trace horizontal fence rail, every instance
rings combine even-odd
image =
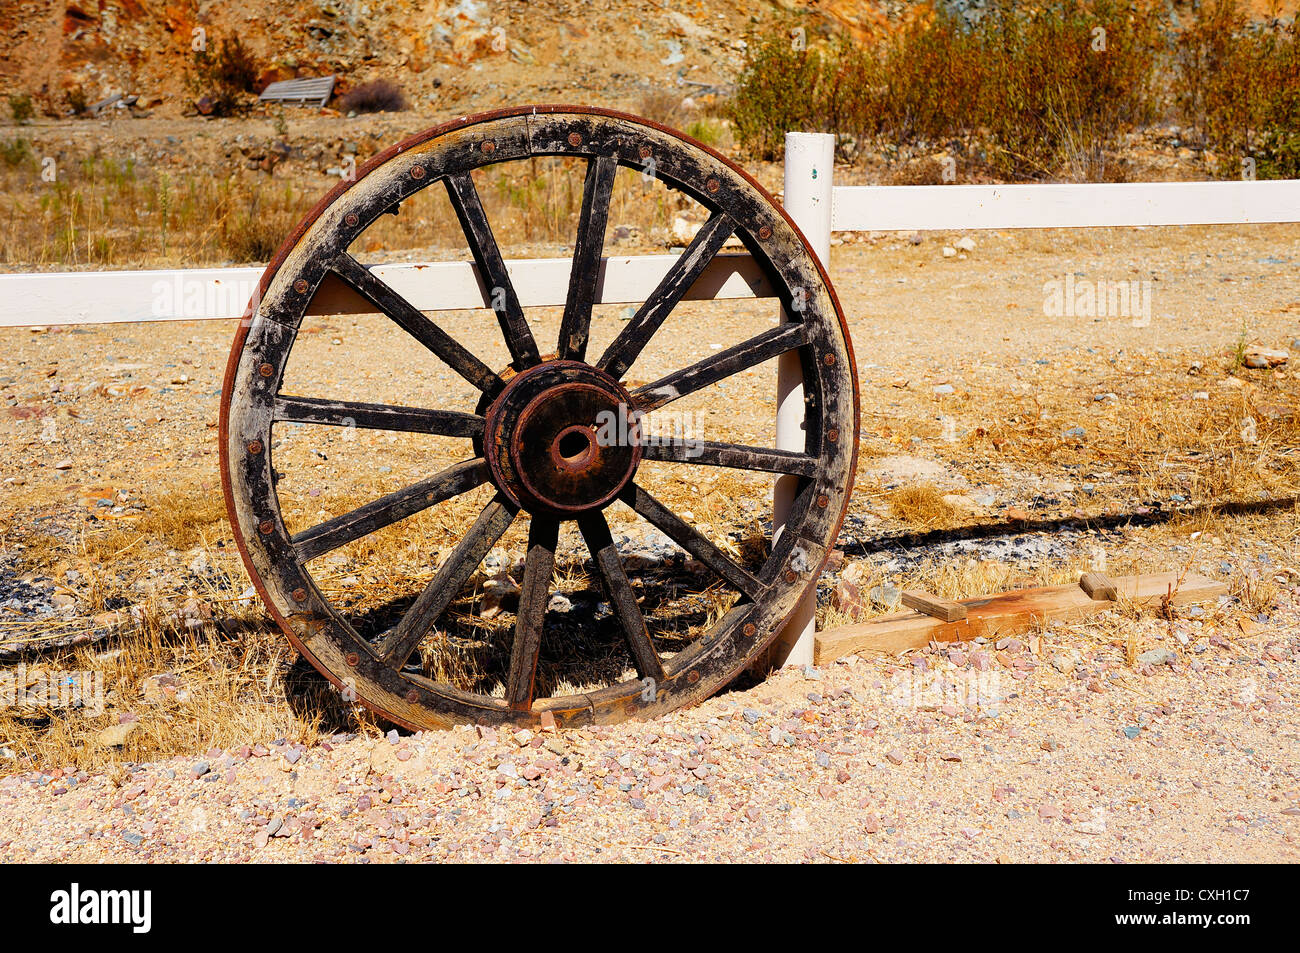
[[[12,327],[180,320],[232,319],[242,317],[265,269],[246,267],[182,270],[45,273],[0,275],[0,327]],[[394,263],[371,266],[371,270],[423,312],[489,308],[490,292],[481,281],[475,266],[467,262]],[[655,255],[603,258],[597,289],[597,304],[630,304],[645,301],[679,256]],[[773,297],[773,290],[758,266],[747,253],[717,255],[686,295],[686,300],[700,300]],[[520,302],[526,306],[564,306],[572,261],[558,258],[510,261],[506,265]],[[318,315],[374,313],[375,308],[337,280],[324,282],[307,312]]]
[[[923,186],[854,186],[833,188],[831,228],[836,231],[905,231],[1283,223],[1300,221],[1300,180],[1085,184],[951,185]]]
[[[829,231],[901,231],[1164,226],[1300,222],[1300,180],[1225,182],[830,187],[828,175],[818,184],[824,198],[805,203],[822,214],[809,236],[825,230],[825,204],[830,204]],[[0,274],[0,327],[238,318],[243,314],[263,271],[259,266],[179,270]],[[423,311],[488,308],[490,297],[471,262],[382,263],[371,270]],[[630,304],[644,301],[676,259],[675,255],[609,257],[602,260],[597,303]],[[747,252],[718,255],[686,296],[694,300],[770,297],[775,293]],[[518,296],[525,306],[562,306],[566,301],[570,259],[531,259],[506,263]],[[308,312],[319,315],[369,313],[375,309],[339,282],[326,281]]]

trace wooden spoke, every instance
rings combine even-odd
[[[487,480],[485,461],[481,457],[454,465],[432,476],[295,535],[292,539],[300,563],[304,563],[446,500],[475,488]]]
[[[801,322],[789,322],[770,329],[742,343],[722,351],[687,368],[677,371],[634,391],[632,395],[640,411],[647,413],[672,401],[805,344],[805,330]]]
[[[534,516],[530,522],[529,542],[520,594],[505,697],[511,709],[528,710],[533,702],[535,676],[554,566],[559,524],[558,520],[544,516]]]
[[[762,582],[727,556],[709,540],[638,485],[631,484],[623,493],[623,500],[639,514],[729,584],[753,601],[757,601],[765,589]]]
[[[659,284],[649,298],[623,328],[598,361],[598,366],[617,378],[622,378],[652,337],[723,246],[734,230],[734,224],[724,213],[716,212],[711,216]]]
[[[347,401],[281,395],[276,398],[273,410],[273,420],[277,422],[292,422],[460,437],[480,436],[484,429],[484,418],[469,413]]]
[[[567,298],[561,325],[557,350],[559,359],[584,361],[588,342],[591,316],[596,294],[611,197],[617,166],[615,159],[601,156],[592,159],[588,165],[577,237],[575,243]]]
[[[386,634],[379,651],[384,663],[394,668],[401,668],[468,580],[486,555],[511,525],[518,508],[500,493],[486,507],[439,568],[432,579],[396,626]]]
[[[661,443],[647,442],[642,445],[642,459],[677,462],[806,476],[813,476],[817,471],[817,459],[804,453],[707,441],[675,440]]]
[[[445,181],[450,200],[458,218],[483,283],[489,294],[490,305],[496,314],[516,369],[522,370],[540,363],[539,352],[485,213],[477,190],[468,171],[448,176]]]
[[[662,664],[651,642],[635,593],[627,576],[603,514],[596,512],[579,518],[579,527],[594,560],[613,610],[619,621],[639,675],[661,681],[663,677]]]
[[[494,396],[504,385],[500,377],[393,289],[347,253],[341,253],[332,262],[331,269],[343,281],[416,339],[455,371],[481,391]]]

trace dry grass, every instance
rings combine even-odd
[[[74,709],[45,704],[0,708],[0,748],[8,748],[15,757],[0,761],[0,773],[58,766],[94,770],[125,761],[145,761],[276,738],[307,742],[341,730],[371,730],[375,721],[336,694],[313,672],[304,672],[277,632],[271,631],[256,610],[226,617],[219,626],[208,621],[194,629],[178,621],[171,612],[154,604],[107,652],[88,647],[56,653],[26,664],[23,671],[38,683],[65,680],[79,672],[82,685],[102,685],[102,696]],[[109,746],[99,733],[122,720],[135,720],[138,725],[120,747]]]
[[[78,159],[63,159],[55,182],[43,182],[39,147],[21,137],[0,148],[0,265],[24,269],[143,266],[204,265],[268,261],[311,205],[338,181],[316,172],[279,177],[253,170],[211,175],[201,171],[163,172],[98,152]],[[576,231],[582,191],[581,163],[567,159],[538,159],[492,167],[475,175],[488,214],[498,234],[513,241],[570,243]],[[436,185],[404,203],[400,214],[385,216],[362,236],[358,250],[362,254],[442,247],[462,254],[466,243],[442,188]],[[646,239],[666,233],[674,217],[693,202],[655,181],[649,183],[635,170],[625,170],[618,179],[611,210],[611,224],[630,224]]]
[[[911,526],[927,529],[948,523],[956,513],[953,506],[944,500],[942,491],[932,483],[924,481],[896,489],[889,496],[890,511],[895,517]]]

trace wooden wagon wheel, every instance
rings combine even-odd
[[[718,153],[669,129],[632,116],[584,107],[538,106],[472,116],[429,130],[379,155],[310,212],[272,261],[232,348],[222,399],[221,452],[227,507],[247,569],[270,612],[296,648],[335,685],[352,689],[363,703],[406,727],[425,728],[460,722],[534,724],[548,711],[559,724],[604,723],[657,714],[707,698],[760,656],[820,572],[840,526],[851,489],[857,449],[858,387],[847,330],[828,277],[790,218],[754,180]],[[341,280],[482,393],[477,405],[454,412],[282,394],[281,378],[309,302],[325,280]],[[509,369],[493,370],[346,251],[379,216],[434,183],[446,189],[485,287],[501,289],[492,302],[513,362]],[[272,464],[272,429],[286,422],[338,425],[346,421],[360,427],[465,438],[465,461],[341,516],[292,535],[285,527]],[[476,168],[540,156],[586,159],[586,177],[568,292],[554,358],[532,336],[470,174]],[[496,493],[396,624],[377,636],[363,637],[314,581],[308,564],[319,555],[484,484]],[[650,173],[704,205],[711,215],[663,280],[600,356],[586,353],[614,174],[620,165]],[[791,350],[798,353],[805,381],[806,445],[801,453],[704,441],[691,456],[675,444],[651,446],[635,439],[638,416]],[[763,269],[790,319],[644,386],[624,388],[625,373],[731,235],[736,235]],[[576,695],[534,698],[534,673],[543,639],[559,526],[576,520],[638,674]],[[495,694],[480,694],[433,680],[409,661],[510,524],[523,517],[531,522],[508,667]],[[794,475],[800,487],[786,524],[760,565],[743,566],[643,488],[637,469],[664,460]],[[708,631],[671,655],[655,650],[604,513],[617,502],[629,506],[737,593],[733,605]],[[593,430],[598,415],[623,414],[633,439],[609,446]]]

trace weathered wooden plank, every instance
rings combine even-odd
[[[640,515],[715,573],[750,599],[757,601],[767,587],[747,570],[736,563],[693,527],[675,514],[653,496],[636,484],[630,484],[621,498]]]
[[[603,514],[598,511],[579,517],[579,527],[601,577],[612,608],[618,620],[639,675],[643,678],[653,678],[657,684],[663,681],[664,674],[661,661],[650,639],[635,593],[627,576]]]
[[[807,453],[699,440],[646,441],[642,447],[642,457],[646,460],[666,461],[807,476],[816,475],[818,460]]]
[[[904,590],[901,594],[901,600],[904,605],[920,613],[945,622],[951,622],[966,618],[968,609],[960,603],[939,597],[927,592],[916,590]]]
[[[313,102],[320,106],[324,106],[332,95],[335,83],[335,76],[331,75],[325,77],[284,80],[270,83],[259,96],[259,101],[267,102],[304,103]]]
[[[296,534],[292,538],[298,560],[304,563],[478,486],[487,480],[487,468],[482,457],[456,464],[428,478],[384,496],[369,503]]]
[[[277,422],[292,422],[450,436],[471,437],[483,435],[484,418],[464,412],[296,396],[282,395],[276,398],[272,418]]]
[[[800,346],[806,342],[806,330],[802,322],[790,322],[768,330],[750,339],[640,388],[632,394],[638,409],[645,413]]]
[[[346,253],[340,253],[332,264],[332,272],[478,389],[494,395],[505,385],[497,374],[384,282]]]
[[[446,186],[451,203],[457,215],[478,270],[489,290],[489,304],[496,314],[508,347],[517,369],[522,370],[541,362],[539,352],[473,181],[469,172],[447,176]]]
[[[1018,590],[991,596],[960,600],[967,611],[967,618],[947,623],[918,612],[895,614],[818,633],[814,651],[816,664],[828,663],[849,654],[894,653],[925,646],[931,641],[963,641],[982,636],[988,638],[1023,632],[1038,622],[1054,619],[1078,619],[1112,609],[1112,603],[1090,599],[1077,584]],[[1167,595],[1172,606],[1206,601],[1228,593],[1223,584],[1199,575],[1189,575],[1179,581],[1180,573],[1170,572],[1147,575],[1118,577],[1113,580],[1119,594],[1138,605],[1158,605]]]
[[[651,295],[623,328],[596,364],[615,377],[622,378],[659,328],[709,265],[734,231],[734,223],[723,213],[715,213],[703,226]]]
[[[529,710],[535,694],[535,676],[552,579],[559,526],[559,521],[543,514],[531,518],[528,547],[520,591],[515,631],[505,694],[506,701],[514,710]]]
[[[583,361],[585,357],[589,337],[592,308],[597,295],[597,284],[617,164],[613,158],[599,156],[590,161],[585,182],[578,232],[576,237],[568,292],[557,345],[558,356],[562,359]]]
[[[1086,572],[1080,577],[1079,585],[1093,600],[1101,600],[1116,601],[1118,597],[1118,592],[1112,580],[1104,574],[1099,572]]]
[[[517,507],[499,493],[486,507],[439,568],[431,580],[395,627],[387,633],[380,647],[381,659],[390,667],[401,668],[433,627],[437,620],[456,597],[483,559],[509,527],[518,511]]]

